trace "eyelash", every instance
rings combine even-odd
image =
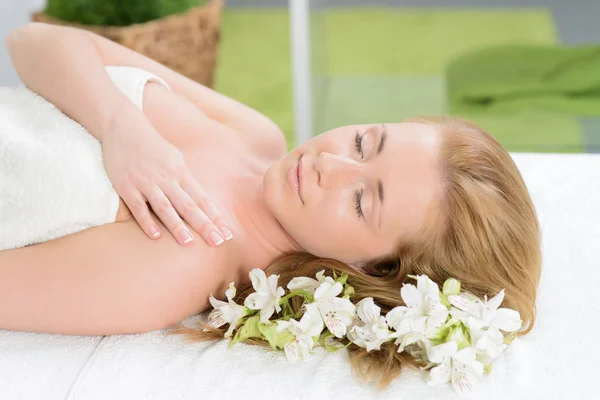
[[[361,156],[361,160],[364,156],[362,146],[362,139],[365,134],[361,134],[357,131],[356,130],[355,142],[355,146],[358,152]]]
[[[361,191],[357,191],[355,195],[355,209],[359,219],[362,218],[364,219],[364,216],[361,205],[361,199],[363,194],[363,190],[359,190]]]
[[[361,199],[363,194],[363,190],[361,190],[356,192],[355,197],[355,209],[359,219],[362,218],[364,219],[364,216],[361,205]],[[355,146],[358,152],[361,156],[361,160],[364,156],[362,146],[362,139],[365,133],[361,134],[357,131],[356,132],[355,141]]]

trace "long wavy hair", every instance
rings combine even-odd
[[[408,275],[426,274],[441,287],[447,278],[452,277],[461,281],[461,289],[480,297],[496,295],[501,289],[505,289],[504,306],[518,311],[525,325],[517,336],[528,334],[534,326],[536,310],[536,295],[541,273],[540,231],[535,209],[523,179],[511,157],[498,141],[471,122],[453,117],[442,116],[413,118],[406,121],[427,124],[434,127],[443,135],[439,161],[443,189],[435,208],[434,219],[422,231],[398,244],[395,253],[369,262],[360,271],[336,260],[320,258],[306,253],[289,253],[278,258],[265,268],[266,275],[278,274],[280,286],[285,287],[292,278],[299,276],[314,277],[317,272],[324,269],[328,275],[347,273],[347,282],[356,290],[351,299],[355,304],[365,297],[372,297],[381,310],[383,315],[396,306],[405,305],[400,295],[400,289],[404,283],[415,283]],[[393,342],[385,342],[380,351],[368,351],[351,343],[347,349],[353,370],[365,381],[375,380],[381,390],[401,373],[402,368],[419,366],[409,354],[398,352]],[[184,334],[189,342],[222,339],[227,326],[205,332],[201,330],[207,325],[201,324],[199,328],[177,327],[169,333]],[[250,285],[238,289],[235,301],[241,305],[253,289]],[[295,313],[301,308],[302,298],[293,298],[292,307]],[[268,346],[265,342],[249,339],[246,343]]]

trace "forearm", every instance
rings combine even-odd
[[[172,90],[192,102],[210,118],[225,124],[233,128],[248,132],[262,132],[266,130],[278,130],[277,126],[263,114],[237,101],[219,93],[174,71],[167,67],[141,54],[93,33],[69,27],[33,23],[25,26],[14,32],[6,41],[16,44],[8,48],[13,58],[22,57],[21,60],[15,60],[15,65],[25,83],[33,85],[43,80],[39,86],[51,84],[65,88],[65,82],[70,81],[69,73],[77,64],[78,80],[83,81],[89,79],[101,69],[103,65],[124,65],[142,68],[160,77],[168,83]],[[62,68],[60,79],[53,82],[44,82],[48,72],[44,72],[39,78],[35,75],[41,72],[35,67],[48,64],[61,63],[57,66],[52,64],[53,69]],[[15,38],[28,31],[39,33],[38,37],[28,41],[27,46],[17,45]],[[103,86],[107,86],[105,78],[95,82],[94,87],[99,93],[82,93],[93,100],[102,93]],[[89,43],[94,43],[94,49]],[[63,71],[70,71],[66,75]],[[18,61],[23,65],[17,65]]]
[[[129,119],[144,119],[143,113],[125,97],[112,81],[106,72],[102,58],[92,39],[82,31],[71,29],[58,29],[42,24],[29,24],[9,34],[6,43],[12,61],[21,80],[32,90],[45,98],[83,126],[98,139],[102,141],[111,133],[111,126],[124,115]]]

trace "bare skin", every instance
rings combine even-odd
[[[216,248],[198,239],[182,247],[170,234],[150,241],[121,200],[116,222],[96,227],[52,241],[20,249],[0,252],[0,328],[5,329],[90,335],[143,332],[166,327],[207,308],[210,293],[221,298],[229,282],[248,283],[248,272],[253,268],[265,268],[273,259],[287,251],[298,250],[341,260],[359,268],[363,261],[391,252],[399,239],[420,229],[426,222],[432,205],[439,191],[437,168],[439,136],[432,128],[418,124],[378,124],[341,127],[319,136],[286,154],[284,137],[274,124],[263,116],[215,93],[178,79],[175,73],[132,52],[126,53],[100,40],[105,64],[138,66],[159,75],[169,83],[173,92],[153,82],[145,86],[143,114],[160,135],[180,150],[191,173],[214,202],[235,233],[235,237]],[[287,180],[289,169],[302,156],[300,198]],[[63,108],[85,120],[84,110],[67,104]],[[384,151],[378,152],[384,133],[387,137]],[[385,190],[385,201],[381,203],[380,186]],[[362,193],[358,208],[356,192]],[[159,222],[158,227],[165,232],[167,228]],[[355,139],[359,133],[360,147]]]

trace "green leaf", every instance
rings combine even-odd
[[[492,371],[492,363],[486,363],[488,364],[484,364],[484,373],[485,375],[489,375]]]
[[[511,332],[506,335],[503,340],[503,343],[507,345],[511,344],[513,340],[517,337],[517,332]]]
[[[240,330],[240,340],[244,340],[250,338],[262,338],[262,335],[258,325],[260,321],[260,315],[255,315],[247,320],[246,322]]]
[[[335,279],[335,281],[340,283],[345,286],[348,276],[346,273],[343,273],[339,278]]]
[[[349,285],[347,285],[343,293],[343,297],[350,297],[354,295],[355,293],[355,291],[353,287]]]
[[[285,345],[295,339],[295,337],[292,333],[287,330],[283,330],[285,331],[279,332],[277,333],[276,340],[276,347],[279,349],[283,349]]]
[[[449,308],[451,305],[451,304],[448,299],[447,295],[443,294],[445,293],[440,293],[440,302],[445,306]]]
[[[443,287],[443,293],[447,296],[453,295],[457,295],[460,293],[461,287],[460,281],[457,280],[453,278],[449,278],[444,282]]]
[[[262,334],[267,340],[271,346],[274,351],[277,347],[277,324],[273,323],[267,324],[258,322],[258,328]]]
[[[235,335],[234,336],[230,343],[228,347],[228,351],[230,349],[236,344],[240,341],[240,329],[238,328]]]

